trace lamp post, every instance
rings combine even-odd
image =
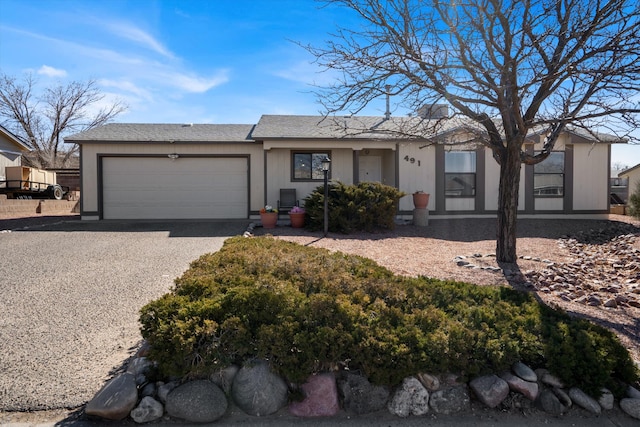
[[[326,156],[322,161],[322,168],[324,176],[324,236],[326,237],[328,233],[328,174],[330,167],[331,160]]]

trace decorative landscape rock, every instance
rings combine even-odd
[[[514,375],[509,372],[504,372],[501,376],[502,379],[506,381],[510,389],[523,395],[528,399],[532,401],[536,399],[538,395],[539,389],[537,382],[530,382],[524,380],[518,376]]]
[[[404,379],[401,385],[396,391],[387,406],[389,411],[393,414],[402,417],[406,417],[410,415],[420,416],[429,412],[429,392],[416,377],[409,377]]]
[[[172,381],[167,383],[159,382],[157,384],[157,396],[158,398],[161,402],[166,404],[166,400],[169,393],[178,386],[178,382]]]
[[[240,368],[235,365],[231,365],[216,372],[210,376],[210,380],[220,387],[227,395],[230,392],[233,381],[236,375]]]
[[[640,419],[640,398],[625,398],[620,400],[620,405],[621,409],[627,414],[636,419]]]
[[[539,369],[535,371],[540,381],[544,384],[551,387],[560,388],[564,388],[562,381],[545,369]]]
[[[388,388],[383,386],[374,386],[365,377],[349,373],[344,373],[338,380],[338,389],[342,398],[343,407],[346,411],[358,414],[364,414],[374,412],[383,409],[386,405],[390,394]]]
[[[640,391],[635,388],[632,386],[628,386],[626,391],[627,395],[627,397],[636,399],[640,399]]]
[[[289,411],[294,415],[302,417],[308,417],[331,416],[336,415],[340,410],[337,387],[335,377],[332,373],[312,375],[301,387],[305,397],[301,402],[292,402],[289,406]]]
[[[153,364],[147,357],[139,357],[134,359],[128,364],[126,372],[134,375],[135,376],[142,375],[146,375],[149,369]]]
[[[569,390],[569,396],[574,403],[579,406],[594,414],[601,414],[601,408],[598,402],[594,399],[586,394],[580,389],[576,387],[574,387]]]
[[[173,417],[183,419],[187,421],[200,423],[216,421],[223,416],[227,409],[227,398],[220,388],[212,382],[207,380],[198,380],[185,383],[177,387],[168,394],[166,404],[166,410],[169,415]]]
[[[132,410],[130,415],[133,420],[137,423],[143,423],[155,421],[159,419],[163,416],[164,410],[163,406],[161,403],[149,396],[144,397],[136,408]]]
[[[513,364],[512,369],[513,373],[522,379],[526,381],[533,382],[537,382],[538,378],[535,372],[528,366],[521,362],[517,362]]]
[[[139,396],[141,397],[145,397],[149,396],[152,397],[156,396],[157,392],[157,385],[154,383],[149,383],[140,389]]]
[[[623,310],[630,307],[640,308],[640,251],[634,247],[639,229],[631,224],[620,224],[610,225],[604,229],[581,232],[573,237],[564,237],[558,240],[558,244],[569,251],[572,259],[564,263],[557,263],[531,256],[519,256],[524,260],[541,262],[545,264],[545,268],[526,271],[522,274],[508,269],[502,270],[487,266],[479,267],[468,260],[479,256],[457,256],[453,262],[464,268],[482,268],[483,270],[501,272],[507,280],[526,284],[538,291],[553,295],[563,300],[591,306],[604,310]]]
[[[495,375],[488,375],[486,376],[476,378],[469,383],[470,387],[481,402],[492,409],[497,406],[506,398],[509,393],[509,386],[507,382]]]
[[[559,416],[567,411],[567,407],[561,403],[557,396],[552,390],[548,389],[544,389],[540,394],[537,402],[541,409],[547,413],[555,416]]]
[[[418,379],[427,390],[431,392],[439,389],[440,385],[440,381],[436,376],[425,373],[420,373],[416,375]]]
[[[571,399],[567,393],[562,389],[556,387],[552,389],[552,391],[558,399],[562,405],[563,405],[568,409],[570,409],[573,405],[573,403]]]
[[[112,420],[121,420],[127,417],[136,404],[138,397],[137,389],[134,375],[129,373],[125,373],[117,376],[106,383],[103,387],[86,405],[85,410],[85,414]]]
[[[602,389],[602,394],[598,400],[599,405],[605,410],[612,410],[614,406],[614,397],[611,391],[605,388]]]
[[[250,365],[246,365],[241,368],[235,376],[231,390],[231,395],[237,406],[249,415],[260,416],[270,415],[285,406],[287,402],[288,388],[283,379],[271,372],[268,363],[264,361],[257,361]]]
[[[446,415],[455,413],[469,409],[470,405],[470,397],[466,385],[460,385],[437,391],[430,394],[429,404],[432,410],[437,413]]]

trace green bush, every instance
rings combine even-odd
[[[393,187],[374,182],[363,182],[356,185],[346,185],[340,182],[331,182],[328,189],[328,209],[329,231],[345,233],[362,230],[371,231],[378,229],[393,229],[399,199],[406,194]],[[322,230],[324,226],[324,186],[318,186],[310,195],[305,198],[305,208],[309,221],[307,225],[310,230]]]
[[[635,186],[634,193],[630,195],[628,205],[629,203],[629,213],[636,218],[640,219],[640,181],[638,181]]]
[[[529,294],[504,287],[488,287],[424,278],[407,278],[393,275],[390,271],[365,258],[303,246],[268,237],[254,238],[237,237],[227,240],[220,252],[202,256],[178,279],[173,291],[141,309],[142,336],[151,344],[151,358],[157,362],[162,376],[200,376],[224,366],[257,357],[268,359],[277,371],[291,381],[300,382],[313,373],[343,366],[360,371],[375,383],[393,385],[418,372],[457,372],[469,378],[480,374],[503,371],[518,359],[534,367],[547,366],[567,384],[581,386],[586,391],[595,393],[603,386],[615,388],[616,380],[630,382],[637,380],[637,373],[627,352],[610,332],[593,324],[572,318],[541,305]]]

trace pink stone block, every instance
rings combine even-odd
[[[299,402],[294,402],[289,405],[289,410],[293,415],[301,417],[314,417],[333,416],[337,414],[340,410],[338,398],[338,393],[334,375],[330,373],[326,373],[312,376],[300,387],[305,395],[305,399]]]

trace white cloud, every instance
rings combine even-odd
[[[64,77],[68,76],[66,71],[61,69],[57,69],[53,67],[45,65],[44,65],[37,70],[37,74],[42,75],[44,75],[50,77]]]
[[[191,76],[183,74],[174,74],[171,82],[177,87],[183,90],[194,93],[201,93],[206,92],[214,87],[221,85],[229,81],[227,70],[220,70],[217,75],[209,78],[205,78],[196,76]]]
[[[166,47],[152,36],[146,32],[137,27],[127,23],[112,23],[107,25],[107,26],[111,32],[118,36],[135,42],[140,45],[164,56],[170,58],[174,58],[173,53],[169,51]]]
[[[106,88],[114,88],[121,91],[131,94],[135,95],[148,101],[151,101],[153,98],[149,91],[138,86],[132,82],[127,80],[119,80],[101,79],[98,83],[102,86]]]
[[[300,61],[289,66],[289,67],[278,70],[273,73],[276,76],[284,79],[309,85],[316,85],[323,86],[335,81],[336,72],[323,70],[316,64],[309,61]]]

